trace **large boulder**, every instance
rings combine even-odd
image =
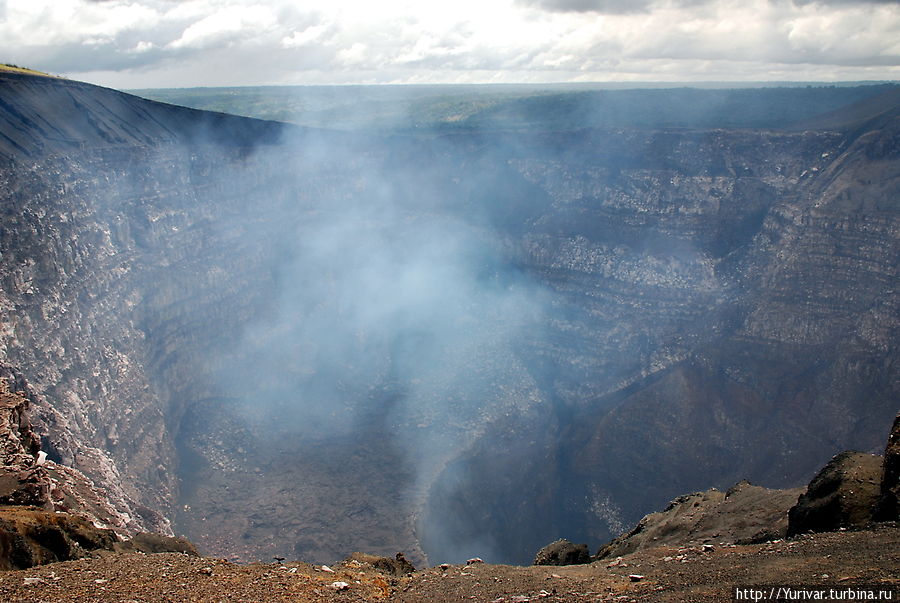
[[[534,565],[555,565],[559,566],[566,565],[584,564],[592,562],[587,544],[575,544],[565,539],[560,539],[542,548],[537,554],[534,561]]]
[[[880,498],[875,518],[880,521],[893,521],[900,520],[900,413],[894,421],[884,455]]]
[[[789,536],[807,532],[824,532],[835,531],[841,528],[863,528],[873,520],[874,510],[881,494],[882,457],[860,452],[846,451],[837,455],[815,476],[789,513],[787,532]]]

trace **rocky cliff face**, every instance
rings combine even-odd
[[[91,480],[78,470],[49,460],[28,418],[29,400],[25,396],[29,389],[10,391],[8,383],[4,378],[0,383],[0,570],[13,570],[89,556],[100,550],[155,552],[176,551],[197,554],[189,542],[163,535],[138,532],[141,527],[141,518],[131,518],[128,501],[117,499],[115,493],[97,488]]]
[[[5,244],[4,303],[3,314],[5,363],[25,373],[31,386],[51,403],[37,409],[36,422],[43,432],[45,449],[54,459],[84,471],[148,509],[167,510],[174,495],[174,476],[168,468],[175,457],[164,416],[173,410],[166,406],[148,375],[155,359],[151,329],[165,337],[164,315],[170,307],[188,303],[195,286],[217,277],[190,266],[204,235],[190,230],[179,237],[179,226],[196,185],[190,181],[191,161],[183,155],[140,149],[135,154],[119,150],[77,164],[66,158],[50,158],[27,166],[12,165],[4,171],[6,191],[16,191],[4,206]],[[153,172],[135,173],[130,163],[152,163]],[[180,292],[179,281],[191,279],[194,286]],[[167,345],[178,345],[171,336]],[[147,516],[153,525],[154,511]]]
[[[165,531],[176,494],[175,456],[168,414],[179,415],[179,409],[150,377],[166,373],[154,363],[169,359],[170,348],[187,355],[197,351],[165,328],[172,308],[192,306],[192,312],[213,324],[225,310],[205,314],[203,308],[228,293],[213,285],[209,297],[194,294],[227,275],[197,267],[209,234],[194,226],[209,221],[211,212],[228,213],[229,197],[254,184],[252,178],[236,183],[219,178],[219,162],[241,163],[241,132],[228,144],[205,146],[206,141],[228,129],[227,124],[192,120],[198,113],[150,105],[132,97],[71,82],[4,74],[3,229],[2,364],[7,375],[22,375],[37,394],[33,417],[50,458],[92,476],[129,510],[142,527]],[[271,134],[265,125],[257,135],[262,140]],[[227,251],[240,253],[240,244]]]
[[[821,459],[847,448],[878,451],[898,397],[898,183],[900,126],[890,106],[842,131],[600,131],[378,139],[284,130],[272,124],[182,110],[59,79],[5,76],[0,80],[2,233],[0,361],[7,375],[23,376],[35,393],[32,417],[50,459],[86,472],[142,527],[167,530],[167,518],[211,554],[251,558],[278,555],[329,561],[355,549],[441,559],[495,551],[498,559],[530,561],[532,552],[558,535],[598,544],[681,492],[729,485],[746,478],[772,487],[807,482]]]
[[[115,494],[97,488],[93,482],[79,471],[48,459],[27,416],[30,403],[25,391],[10,391],[6,380],[0,380],[0,566],[4,569],[24,568],[39,564],[81,557],[98,548],[111,549],[123,537],[133,536],[141,526],[138,519],[132,519],[127,502],[116,499]]]
[[[898,377],[896,360],[898,213],[891,188],[896,187],[897,121],[885,118],[846,135],[824,132],[795,134],[718,132],[689,135],[646,135],[631,154],[616,148],[617,177],[600,170],[614,160],[578,147],[568,157],[580,157],[581,165],[545,162],[543,177],[533,161],[525,173],[544,187],[557,205],[544,220],[571,220],[544,235],[528,261],[570,301],[572,321],[558,321],[559,333],[541,357],[551,359],[557,386],[557,410],[541,422],[544,427],[502,425],[459,464],[470,481],[441,493],[459,511],[447,529],[461,538],[518,549],[522,559],[542,543],[498,524],[482,500],[499,500],[534,523],[557,526],[547,537],[564,534],[578,541],[596,542],[622,531],[651,498],[659,508],[685,489],[721,488],[745,478],[774,487],[794,486],[814,475],[818,460],[838,452],[837,442],[854,442],[849,448],[879,452],[885,424],[895,411]],[[532,454],[500,453],[517,434],[543,433]],[[656,156],[653,144],[668,138],[669,144]],[[434,504],[434,514],[446,514],[442,504]],[[582,158],[599,156],[597,167]]]

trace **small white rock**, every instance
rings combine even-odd
[[[329,586],[333,589],[341,591],[349,589],[350,585],[346,582],[340,581],[335,581]]]

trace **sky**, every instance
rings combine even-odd
[[[305,84],[789,81],[900,80],[900,0],[455,0],[449,1],[351,0],[0,0],[0,61],[116,88]]]

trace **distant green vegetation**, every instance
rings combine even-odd
[[[346,129],[400,129],[420,127],[428,128],[443,123],[458,123],[481,111],[508,100],[542,93],[532,88],[525,89],[488,86],[276,86],[270,87],[205,88],[135,90],[131,92],[150,99],[202,109],[294,123],[307,126]]]
[[[628,89],[581,85],[310,86],[164,89],[131,91],[146,98],[197,108],[318,127],[352,130],[382,130],[433,133],[473,130],[508,130],[551,131],[590,128],[746,128],[782,129],[897,88],[894,84],[843,85],[811,85],[732,88],[665,87]]]

